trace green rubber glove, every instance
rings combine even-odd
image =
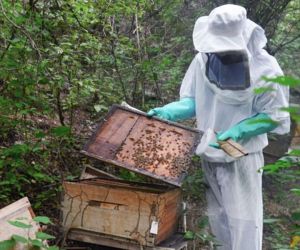
[[[191,118],[195,116],[195,99],[193,98],[184,98],[179,101],[170,103],[162,107],[160,107],[152,109],[148,112],[148,116],[156,116],[162,119],[168,120],[171,121],[175,121],[187,119]]]
[[[217,134],[217,140],[220,141],[224,141],[230,138],[235,141],[238,141],[242,139],[247,139],[257,135],[263,134],[271,131],[277,127],[278,123],[272,120],[267,114],[263,113],[258,113],[258,114],[250,118],[243,120],[231,128],[224,132],[221,132]],[[217,143],[212,143],[209,145],[216,148],[220,148],[219,144]]]

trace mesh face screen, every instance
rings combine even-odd
[[[250,85],[250,76],[249,72],[248,59],[246,54],[239,52],[227,52],[225,53],[211,53],[207,54],[208,58],[206,68],[206,75],[210,82],[214,83],[216,85],[221,89],[228,90],[242,90],[247,89]]]

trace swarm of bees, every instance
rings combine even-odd
[[[154,123],[149,123],[143,131],[138,135],[134,135],[134,137],[128,137],[119,150],[117,157],[119,160],[127,162],[133,162],[136,168],[143,169],[153,173],[154,174],[170,178],[178,178],[181,174],[187,170],[190,165],[190,150],[192,145],[190,143],[183,140],[183,134],[173,128],[169,130],[164,127],[157,127]]]

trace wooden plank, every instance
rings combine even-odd
[[[85,150],[91,153],[97,154],[109,159],[113,159],[117,151],[129,132],[136,121],[139,118],[138,115],[127,112],[123,112],[120,110],[115,109],[113,113],[115,115],[111,115],[101,123],[101,131],[97,130],[101,133],[96,133],[92,138],[91,142],[87,145]]]
[[[182,200],[182,194],[180,189],[176,189],[161,195],[161,199],[165,201],[165,204],[162,209],[159,209],[159,213],[158,218],[160,218],[159,222],[160,224],[157,237],[156,238],[156,242],[160,242],[168,238],[177,231],[178,227],[178,223],[182,208],[181,204]]]
[[[127,208],[135,211],[139,209],[138,207],[139,199],[142,199],[146,202],[150,202],[153,200],[157,199],[157,195],[152,193],[148,194],[134,190],[123,188],[114,188],[107,186],[99,186],[91,185],[84,183],[71,183],[65,182],[64,185],[65,192],[69,197],[69,199],[77,198],[85,202],[89,202],[92,201],[97,202],[116,203],[129,207]],[[143,209],[150,210],[146,205]]]
[[[111,187],[114,188],[125,188],[129,190],[141,191],[145,192],[154,193],[162,193],[176,189],[173,187],[169,186],[150,183],[143,183],[135,182],[124,180],[117,180],[100,178],[96,178],[94,179],[82,180],[79,182],[63,182],[69,185],[73,183],[78,183],[96,186],[104,186],[107,188]]]
[[[244,148],[238,143],[232,140],[233,139],[228,139],[225,141],[218,141],[222,150],[230,156],[234,158],[240,158],[240,157],[248,155],[248,154]]]
[[[20,213],[20,211],[24,211],[28,209],[31,205],[27,197],[25,197],[5,207],[0,210],[0,222],[5,221],[9,218],[13,217],[16,214]]]
[[[94,167],[90,166],[85,166],[84,169],[81,174],[80,179],[80,180],[87,179],[93,179],[98,177],[102,177],[112,179],[121,179],[117,177],[104,171]]]
[[[73,240],[96,244],[98,245],[105,246],[113,247],[121,249],[134,250],[178,250],[187,249],[187,241],[185,241],[182,235],[176,234],[171,237],[163,243],[159,245],[152,247],[142,246],[138,245],[134,242],[126,239],[115,237],[108,235],[96,233],[84,230],[78,229],[73,229],[68,232],[67,238]]]

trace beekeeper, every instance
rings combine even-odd
[[[257,250],[262,249],[263,216],[262,193],[262,173],[260,169],[264,164],[262,149],[268,145],[267,132],[282,134],[289,132],[290,124],[289,114],[280,110],[288,106],[289,88],[263,80],[262,76],[275,77],[283,74],[275,58],[270,55],[263,49],[267,41],[263,29],[246,17],[246,10],[240,6],[228,4],[216,8],[207,16],[200,17],[196,22],[193,33],[193,41],[195,48],[199,53],[195,57],[189,67],[182,82],[180,93],[180,100],[149,111],[149,115],[173,121],[187,119],[196,116],[198,129],[205,132],[196,151],[201,157],[205,178],[209,186],[207,191],[208,215],[212,231],[220,245],[218,249],[239,250]],[[230,138],[238,142],[248,151],[248,155],[238,159],[231,158],[218,147],[217,140],[225,140]],[[268,89],[256,95],[255,89]]]

